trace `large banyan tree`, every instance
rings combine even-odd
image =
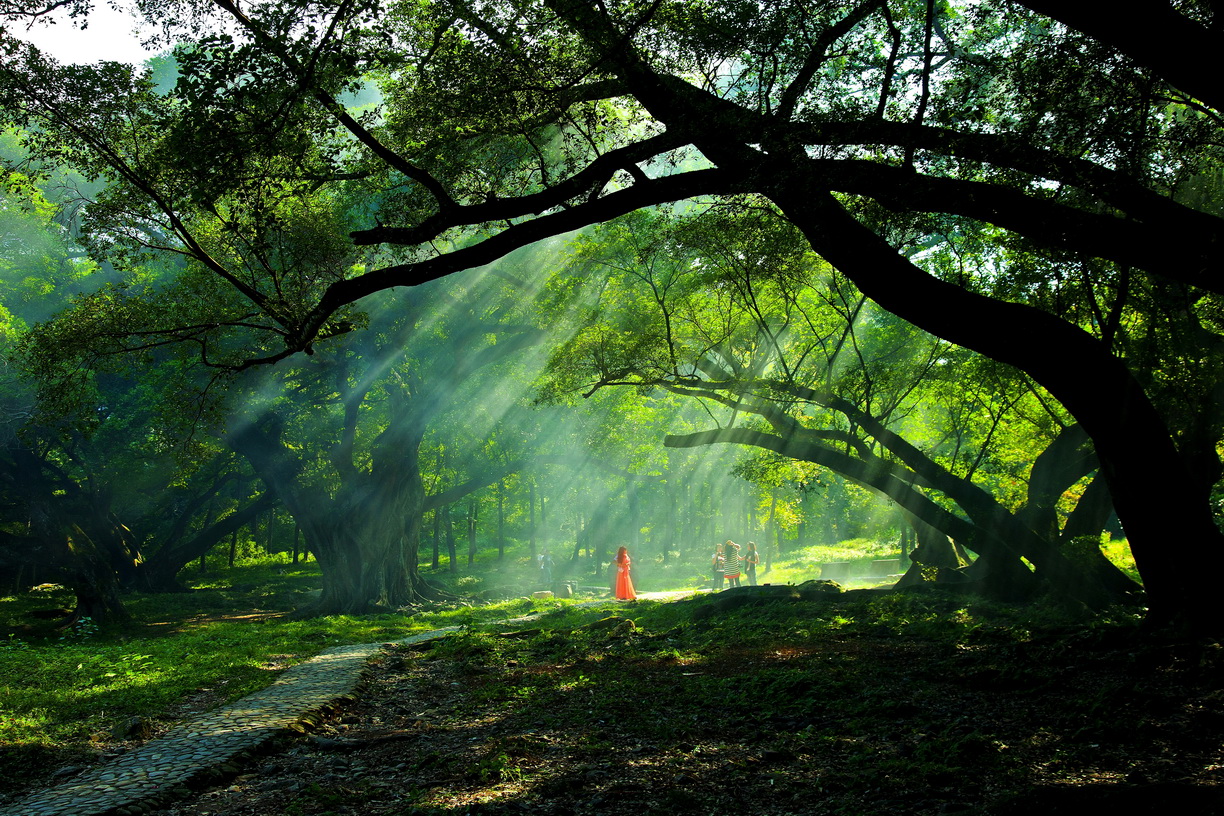
[[[792,227],[755,199],[746,197],[691,215],[638,213],[585,232],[548,294],[580,303],[573,339],[555,349],[540,393],[556,399],[620,386],[648,393],[661,390],[700,401],[705,412],[700,432],[667,434],[663,444],[677,449],[729,443],[765,451],[749,471],[808,488],[812,470],[794,463],[809,463],[890,500],[920,543],[898,588],[935,580],[1011,601],[1048,589],[1097,608],[1133,599],[1137,585],[1103,557],[1098,546],[1113,509],[1085,432],[1021,372],[939,340],[877,307],[812,252]],[[956,544],[980,556],[966,565]]]
[[[0,99],[9,121],[28,128],[33,159],[71,161],[114,182],[90,210],[97,252],[174,252],[236,293],[208,331],[237,333],[210,362],[235,367],[284,359],[352,329],[354,303],[385,288],[414,285],[496,260],[516,248],[655,205],[753,194],[799,230],[813,249],[875,303],[932,334],[1022,370],[1060,401],[1090,437],[1144,581],[1153,623],[1182,620],[1218,627],[1204,564],[1221,549],[1210,498],[1219,476],[1219,267],[1224,225],[1214,206],[1223,102],[1202,63],[1219,37],[1215,4],[1143,2],[1122,17],[1098,1],[962,3],[945,0],[781,0],[766,4],[745,0],[443,0],[400,2],[141,0],[142,10],[178,48],[179,84],[165,92],[120,65],[66,70],[5,40]],[[364,259],[334,274],[288,278],[208,250],[216,233],[251,237],[271,227],[259,196],[289,190],[347,197],[363,224],[348,236]],[[926,253],[901,240],[921,225]]]

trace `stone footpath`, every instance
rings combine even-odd
[[[352,693],[367,663],[383,643],[352,645],[330,649],[284,672],[272,685],[189,723],[185,723],[110,762],[102,763],[69,782],[29,796],[11,806],[0,808],[0,816],[130,816],[154,811],[167,801],[190,793],[189,784],[199,779],[238,772],[238,762],[268,740],[289,730],[300,730],[312,715]],[[460,628],[452,627],[418,634],[395,642],[409,644],[442,637]]]

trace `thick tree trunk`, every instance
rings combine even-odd
[[[298,467],[279,441],[279,429],[273,421],[265,431],[248,424],[231,434],[231,443],[249,462],[303,530],[322,570],[322,595],[309,614],[361,614],[439,597],[418,574],[417,559],[424,492],[417,456],[424,429],[402,411],[380,437],[372,453],[370,470],[348,474],[333,497],[298,482]]]
[[[122,534],[119,530],[101,529],[91,534],[80,527],[45,515],[41,521],[36,518],[30,527],[62,568],[60,581],[76,595],[75,609],[61,625],[67,626],[87,617],[98,624],[128,621],[130,615],[120,597],[120,575],[132,568],[133,563],[125,563],[124,548],[119,540]]]
[[[1058,544],[1077,565],[1091,574],[1121,600],[1134,599],[1143,589],[1103,556],[1097,543],[1113,509],[1108,489],[1104,478],[1095,478],[1091,481],[1065,523],[1060,528],[1056,506],[1065,491],[1096,468],[1098,463],[1086,433],[1076,424],[1065,429],[1035,461],[1030,477],[1027,502],[1015,515],[1032,529],[1057,540]]]
[[[1079,480],[1093,471],[1098,464],[1087,435],[1081,426],[1077,424],[1065,427],[1054,440],[1035,460],[1029,476],[1026,504],[1015,513],[1018,521],[1045,538],[1058,541],[1061,548],[1066,539],[1060,530],[1057,506],[1064,493]],[[1080,522],[1089,520],[1084,506],[1078,506]],[[1095,533],[1102,531],[1105,519],[1101,518]],[[1104,489],[1104,480],[1096,480],[1098,488]],[[1106,585],[1113,586],[1108,579],[1099,577]],[[1132,586],[1128,591],[1133,592],[1138,586]],[[1107,502],[1108,493],[1104,491]]]
[[[65,583],[76,595],[76,604],[71,614],[61,625],[67,626],[87,618],[96,623],[100,624],[129,621],[131,616],[119,596],[117,583],[113,579],[113,574],[108,575],[103,571],[92,571],[87,574],[81,574],[68,578]]]
[[[881,306],[933,334],[1019,368],[1034,377],[1077,418],[1092,439],[1147,592],[1150,624],[1176,622],[1185,626],[1215,630],[1224,625],[1209,572],[1200,568],[1224,549],[1224,537],[1215,526],[1207,498],[1182,461],[1167,427],[1123,362],[1095,338],[1071,324],[1038,309],[981,296],[928,275],[848,214],[830,194],[820,192],[820,178],[805,176],[798,166],[768,193],[824,257]],[[1176,552],[1168,545],[1171,538],[1178,543]]]
[[[1,560],[7,570],[24,566],[70,588],[76,595],[76,607],[64,624],[88,617],[98,624],[126,620],[130,617],[119,596],[119,586],[132,576],[140,556],[138,545],[128,536],[127,528],[111,513],[108,493],[83,489],[82,485],[30,448],[10,444],[0,465],[0,482],[16,513],[25,514],[24,534],[16,535],[7,530],[3,536],[7,551]]]
[[[962,556],[947,534],[911,513],[905,514],[914,532],[917,543],[911,555],[912,565],[893,587],[900,590],[913,588],[937,581],[942,577],[944,583],[967,583],[968,579],[961,577],[958,571],[969,563]],[[955,573],[955,579],[948,578],[948,573]]]
[[[362,614],[380,609],[392,609],[435,597],[423,580],[418,580],[417,562],[423,490],[416,467],[409,465],[391,481],[385,483],[369,476],[343,490],[341,500],[323,504],[323,512],[311,512],[308,520],[299,519],[314,550],[322,571],[322,596],[311,612],[319,614]]]
[[[716,443],[749,444],[775,451],[789,457],[819,464],[894,501],[912,518],[939,531],[942,536],[956,540],[985,558],[977,576],[984,588],[1007,587],[1025,569],[1019,559],[1023,555],[1030,558],[1056,590],[1091,607],[1100,608],[1113,601],[1106,588],[1067,560],[1057,548],[1014,523],[1002,508],[983,502],[955,479],[946,480],[945,488],[956,491],[970,522],[941,507],[915,488],[911,476],[883,459],[862,460],[820,444],[797,433],[784,437],[753,430],[734,428],[665,438],[664,445],[677,447]],[[1001,576],[997,584],[984,573],[988,569],[998,571]],[[912,459],[920,454],[913,448],[907,455]],[[1011,589],[1002,594],[1010,596]]]

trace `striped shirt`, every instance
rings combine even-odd
[[[723,571],[724,575],[738,575],[741,571],[741,559],[737,548],[728,547],[724,555]]]

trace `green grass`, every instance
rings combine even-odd
[[[513,683],[477,682],[471,691],[475,704],[510,710],[529,702],[538,709],[541,727],[567,728],[562,702],[580,695],[591,721],[625,720],[618,707],[633,702],[633,721],[648,741],[668,738],[667,729],[684,711],[701,712],[701,700],[720,699],[721,713],[751,722],[759,707],[781,716],[809,718],[824,715],[828,699],[839,700],[843,715],[867,728],[896,704],[884,691],[867,693],[875,680],[866,676],[853,651],[822,658],[821,671],[783,658],[770,665],[753,660],[753,668],[736,678],[736,694],[728,697],[726,677],[712,668],[745,655],[802,654],[829,640],[866,637],[870,642],[922,643],[958,655],[963,647],[1010,646],[1031,642],[1035,628],[1071,624],[1074,619],[1056,610],[1006,606],[936,591],[860,597],[837,595],[816,601],[795,599],[726,604],[725,597],[708,595],[673,603],[642,601],[635,604],[580,609],[569,607],[541,614],[530,637],[500,638],[482,626],[440,641],[432,647],[431,657],[461,661],[479,679],[490,675],[481,667],[550,664],[564,671],[520,671]],[[638,669],[673,666],[677,671],[669,683],[646,687]],[[594,755],[602,752],[597,729],[588,748]],[[1134,626],[1135,620],[1117,620],[1117,625]]]
[[[821,578],[821,565],[830,562],[852,562],[855,572],[867,572],[867,568],[874,560],[900,558],[900,551],[893,542],[878,542],[867,539],[849,539],[834,545],[813,545],[785,553],[774,561],[772,570],[767,577],[761,578],[761,568],[758,568],[758,579],[762,581],[768,580],[772,583],[797,583]],[[873,586],[888,582],[882,578],[857,577],[841,583],[849,588]]]
[[[496,599],[524,595],[538,587],[535,564],[525,553],[525,547],[508,548],[505,561],[498,562],[494,551],[481,551],[471,572],[461,555],[459,571],[451,572],[445,556],[440,571],[426,570],[428,577],[454,591],[487,599]],[[870,562],[878,559],[899,558],[900,554],[894,542],[879,542],[862,538],[845,540],[833,545],[813,545],[789,551],[774,560],[770,573],[764,573],[764,554],[758,572],[758,581],[778,584],[797,583],[821,578],[821,564],[828,562],[849,561],[854,563],[856,572],[867,573]],[[711,579],[709,558],[714,546],[712,541],[708,547],[678,555],[672,552],[666,563],[653,547],[632,552],[634,583],[639,591],[649,592],[693,590],[710,587]],[[553,547],[557,560],[557,576],[571,579],[583,586],[609,586],[606,568],[570,571],[566,561],[570,550]],[[863,576],[840,582],[848,588],[878,586],[886,581]]]
[[[414,682],[414,694],[455,684],[463,695],[438,707],[428,733],[407,741],[384,764],[398,763],[394,777],[425,780],[404,813],[453,814],[460,795],[471,801],[516,801],[579,810],[592,798],[592,773],[616,757],[615,810],[642,812],[726,813],[751,800],[755,812],[805,812],[815,789],[827,813],[985,812],[980,801],[1051,777],[1050,758],[1077,753],[1062,776],[1070,783],[1090,778],[1095,762],[1120,778],[1152,736],[1120,727],[1160,693],[1178,713],[1184,703],[1181,679],[1135,697],[1132,683],[1136,642],[1126,632],[1137,620],[1115,620],[1108,632],[1094,632],[1095,621],[1060,605],[1012,607],[930,589],[908,593],[823,595],[797,592],[772,600],[735,595],[706,595],[673,603],[646,601],[592,609],[558,608],[503,638],[477,627],[435,643],[423,660],[396,660]],[[1151,678],[1166,675],[1170,664],[1150,664]],[[1169,775],[1206,764],[1196,756]],[[983,781],[969,793],[962,783],[967,777]],[[363,793],[351,793],[349,807],[361,807]]]
[[[532,589],[530,560],[509,558],[498,569],[480,574],[427,573],[458,592],[476,592],[491,586],[520,595],[511,600],[426,613],[291,619],[285,613],[308,604],[319,585],[318,566],[265,557],[207,574],[185,573],[191,593],[126,596],[135,624],[101,631],[87,623],[68,633],[31,626],[31,611],[72,607],[73,597],[62,588],[46,587],[15,597],[0,598],[0,747],[0,779],[17,779],[111,744],[114,729],[136,715],[167,722],[184,713],[184,702],[196,710],[224,704],[270,684],[281,670],[335,645],[393,640],[445,626],[466,626],[474,632],[466,641],[452,640],[449,648],[496,649],[497,641],[477,634],[486,622],[534,614],[538,617],[513,628],[554,630],[539,636],[532,648],[576,659],[604,648],[607,631],[583,628],[610,613],[627,616],[655,635],[641,640],[657,653],[675,660],[700,661],[704,651],[727,642],[760,645],[761,638],[805,638],[836,631],[911,633],[961,643],[991,636],[984,617],[1004,614],[964,599],[933,601],[906,595],[885,597],[870,607],[829,604],[774,604],[719,613],[716,627],[695,612],[713,597],[676,604],[643,601],[627,606],[614,602],[584,609],[569,601],[521,597]],[[834,546],[812,546],[782,555],[761,582],[798,584],[819,576],[819,564],[830,561],[868,561],[897,555],[889,546],[857,539]],[[709,584],[704,555],[672,560],[667,566],[642,556],[640,588],[651,590],[692,590]],[[1125,541],[1107,543],[1106,555],[1133,571]],[[1023,626],[1008,624],[1014,634],[1027,631]]]
[[[292,569],[257,563],[197,579],[198,591],[182,594],[134,595],[124,599],[138,623],[102,631],[88,622],[67,633],[0,637],[0,746],[7,748],[0,762],[0,779],[23,773],[57,755],[87,752],[112,740],[111,731],[135,716],[158,719],[184,700],[198,699],[207,706],[224,704],[270,684],[281,670],[335,645],[384,641],[447,626],[467,625],[561,607],[563,603],[523,600],[414,615],[334,616],[295,620],[283,616],[309,596],[319,577],[313,566]],[[71,607],[73,597],[61,588],[46,588],[18,597],[0,598],[0,625],[11,629],[34,609]]]

